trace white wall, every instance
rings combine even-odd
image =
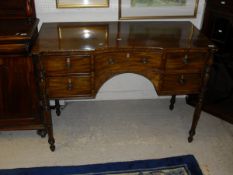
[[[118,21],[118,0],[110,0],[110,4],[109,8],[86,8],[64,9],[56,9],[56,0],[35,0],[37,16],[40,20],[39,28],[43,22],[63,22],[74,21],[78,22],[83,21]],[[122,74],[124,75],[119,75],[106,82],[102,87],[97,95],[97,100],[122,99],[140,99],[157,98],[155,91],[150,81],[141,76],[133,74]],[[202,20],[205,4],[205,0],[199,0],[199,3],[197,17],[193,19],[178,19],[181,20],[188,20],[192,22],[196,27],[200,28],[202,24]]]

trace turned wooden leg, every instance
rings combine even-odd
[[[39,129],[38,134],[44,136],[44,133],[48,133],[48,142],[50,145],[50,150],[53,151],[55,150],[55,140],[53,136],[53,127],[52,122],[51,111],[49,103],[49,100],[46,87],[46,74],[45,70],[41,66],[39,59],[39,57],[35,57],[34,55],[33,59],[34,65],[35,63],[36,73],[35,73],[37,80],[38,78],[38,85],[37,83],[38,91],[39,95],[41,104],[41,115],[43,123],[45,129],[44,129],[45,131],[40,130]]]
[[[206,86],[209,78],[210,66],[208,66],[205,71],[205,74],[203,80],[201,92],[200,92],[197,104],[196,105],[193,117],[193,119],[190,131],[189,132],[188,142],[192,142],[193,140],[193,138],[195,134],[195,130],[199,120],[203,104],[204,94],[206,90]]]
[[[46,105],[48,106],[44,108],[46,108],[44,112],[46,127],[48,134],[48,142],[50,145],[50,149],[51,151],[55,151],[55,140],[53,136],[53,129],[52,120],[51,113],[49,105]]]
[[[176,95],[172,95],[170,102],[170,104],[169,109],[172,110],[174,109],[174,105],[176,101]]]
[[[60,116],[61,113],[59,100],[57,98],[55,101],[55,107],[57,116]]]

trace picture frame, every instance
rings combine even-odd
[[[57,8],[94,8],[109,7],[109,0],[56,0],[56,4]]]
[[[119,0],[119,19],[122,20],[146,19],[156,19],[175,18],[195,18],[197,14],[199,0]]]

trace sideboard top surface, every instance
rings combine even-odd
[[[156,48],[160,49],[167,48],[207,48],[210,43],[208,39],[190,22],[173,22],[169,21],[167,22],[85,22],[87,23],[79,22],[51,23],[44,23],[41,28],[38,39],[34,46],[33,51],[34,54],[45,52],[53,52],[76,51],[92,51],[118,48],[129,48],[133,49],[142,48]]]

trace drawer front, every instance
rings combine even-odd
[[[199,70],[203,69],[205,63],[207,59],[208,53],[206,52],[172,52],[166,54],[166,68],[165,66],[166,71],[173,70]]]
[[[170,92],[170,94],[174,93],[181,94],[194,93],[199,92],[201,85],[201,74],[165,74],[163,80],[161,91],[166,92]]]
[[[110,53],[105,53],[97,54],[95,58],[95,66],[97,70],[108,69],[133,69],[152,68],[160,68],[161,64],[161,55],[163,55],[159,52],[149,52],[145,53],[139,52],[120,52],[122,53],[108,52]]]
[[[3,54],[14,54],[27,53],[29,50],[29,45],[27,44],[0,44],[0,53]]]
[[[68,56],[70,55],[64,56],[58,56],[52,55],[50,56],[43,56],[42,59],[42,63],[47,75],[50,76],[62,74],[75,73],[90,73],[91,71],[91,56],[89,55],[76,55]]]
[[[91,94],[92,90],[91,91],[92,84],[91,77],[87,76],[74,76],[70,77],[54,77],[56,78],[51,77],[47,78],[47,82],[46,80],[48,93],[49,98],[58,98],[65,97],[63,98],[74,97],[82,96],[85,97],[89,97],[93,94]]]

